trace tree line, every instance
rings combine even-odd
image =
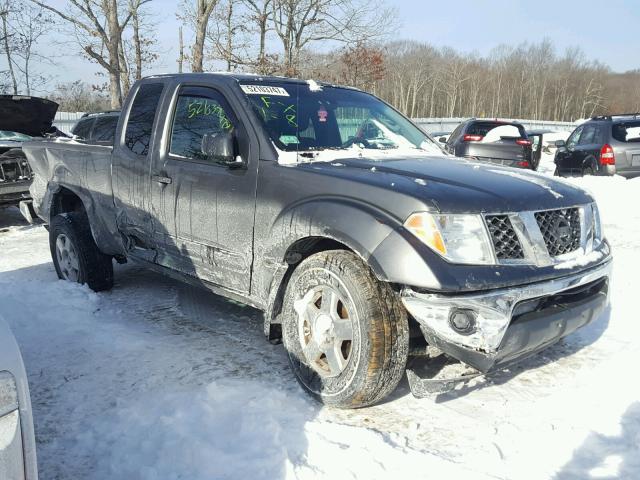
[[[640,111],[640,70],[616,74],[605,64],[589,59],[579,47],[558,52],[550,40],[512,46],[498,46],[487,55],[459,52],[450,48],[438,48],[422,42],[392,40],[398,30],[397,14],[381,0],[181,0],[176,13],[179,20],[177,70],[199,72],[213,69],[296,76],[352,85],[375,93],[411,117],[462,117],[477,116],[558,120],[573,120],[599,114],[627,111]],[[101,66],[102,84],[92,85],[86,80],[59,85],[50,95],[66,109],[89,110],[104,108],[119,108],[130,87],[160,60],[159,46],[156,41],[157,13],[153,0],[67,0],[57,7],[44,0],[0,0],[0,44],[7,66],[0,79],[0,88],[11,93],[26,93],[43,88],[50,80],[40,69],[56,59],[43,58],[37,47],[55,24],[84,59]],[[190,41],[186,46],[183,40],[183,29]]]

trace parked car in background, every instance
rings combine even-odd
[[[37,480],[37,469],[35,439],[31,406],[26,372],[18,346],[8,326],[0,315],[0,480]]]
[[[29,189],[32,179],[32,172],[24,154],[21,149],[22,143],[35,137],[65,135],[52,126],[58,104],[49,100],[35,97],[10,95],[0,95],[0,208],[9,206],[18,205],[21,201],[29,198]]]
[[[118,111],[103,111],[105,112],[85,113],[72,129],[71,133],[78,139],[87,143],[109,145],[113,144],[116,129],[120,112]]]
[[[628,178],[640,176],[640,113],[634,113],[593,117],[575,129],[566,142],[560,140],[555,143],[558,148],[554,159],[556,166],[556,175],[611,175],[618,174]]]
[[[453,155],[472,159],[483,162],[519,168],[531,169],[535,170],[532,160],[532,144],[521,123],[497,120],[472,118],[460,124],[454,131],[445,143],[445,150]]]

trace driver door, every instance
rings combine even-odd
[[[584,127],[580,126],[571,134],[567,140],[565,147],[557,150],[555,162],[559,170],[568,173],[573,171],[576,167],[576,160],[575,158],[577,146]]]
[[[152,167],[152,202],[157,226],[155,234],[159,244],[163,245],[162,251],[158,256],[157,263],[189,275],[240,293],[249,293],[253,255],[253,234],[257,160],[253,158],[248,132],[221,90],[203,85],[178,85],[166,117],[165,142]],[[201,149],[202,137],[215,134],[231,133],[235,136],[237,153],[243,162],[238,164],[222,164],[207,156]]]

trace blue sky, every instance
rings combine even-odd
[[[484,55],[497,45],[502,43],[513,45],[526,41],[538,41],[546,37],[552,40],[559,50],[574,46],[580,46],[590,59],[597,59],[609,65],[614,71],[623,71],[640,68],[640,0],[533,0],[529,1],[489,0],[456,0],[448,2],[439,1],[395,0],[388,2],[397,8],[404,25],[402,36],[426,41],[439,46],[450,46],[466,52],[477,51]]]
[[[609,65],[616,71],[624,71],[640,67],[640,56],[638,52],[640,24],[640,0],[554,0],[535,0],[524,2],[501,0],[457,0],[448,2],[425,0],[387,0],[388,4],[396,8],[402,25],[392,39],[412,39],[426,42],[439,46],[449,46],[464,52],[476,52],[483,56],[499,44],[515,45],[525,41],[534,42],[546,38],[551,39],[559,51],[572,46],[581,46],[589,59],[597,59]],[[55,77],[52,83],[82,79],[90,83],[103,83],[107,79],[95,77],[98,68],[79,56],[75,47],[60,35],[56,44],[48,47],[57,65],[41,67]],[[176,62],[179,24],[175,15],[179,2],[175,0],[154,0],[161,54],[161,60],[151,73],[177,71]],[[57,6],[64,4],[64,0],[51,0],[51,4]],[[189,34],[185,32],[185,42],[189,41]]]

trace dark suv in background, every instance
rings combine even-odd
[[[74,136],[88,143],[97,144],[112,145],[114,141],[115,133],[120,112],[118,111],[104,111],[106,112],[85,113],[72,129],[71,132]]]
[[[640,113],[594,117],[576,128],[565,142],[560,140],[555,143],[558,148],[554,159],[556,166],[556,175],[613,175],[617,173],[628,178],[640,176]]]
[[[439,141],[445,144],[446,151],[456,156],[474,159],[478,161],[513,167],[535,170],[537,166],[532,160],[532,143],[528,137],[523,126],[516,122],[472,118],[460,124],[445,142]]]

